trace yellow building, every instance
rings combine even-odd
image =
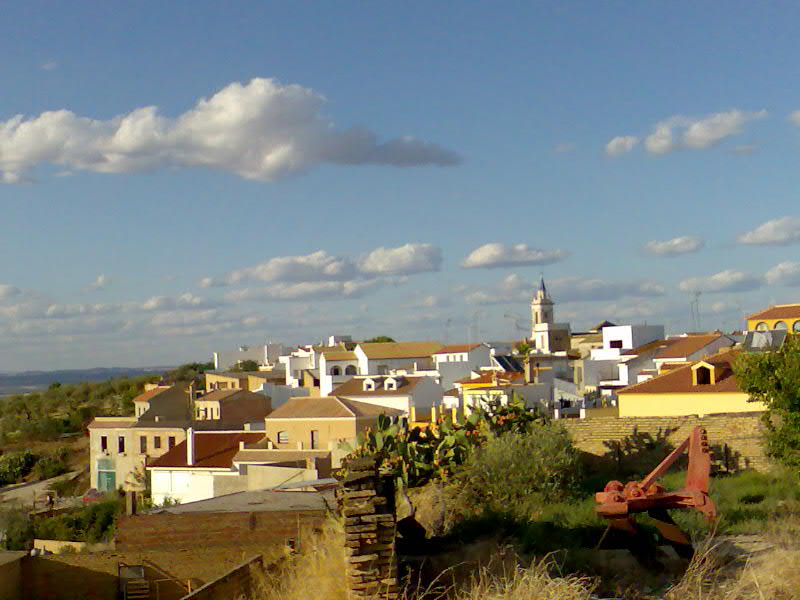
[[[358,434],[376,425],[378,416],[382,414],[394,418],[401,418],[406,413],[402,411],[371,404],[335,397],[293,397],[265,418],[265,433],[275,449],[296,449],[300,450],[335,449],[341,441],[353,442]]]
[[[732,367],[734,361],[740,351],[727,349],[719,353],[688,365],[677,367],[646,381],[622,389],[617,392],[619,417],[681,416],[764,411],[766,408],[762,402],[748,402],[749,395],[739,389]]]
[[[787,330],[795,334],[800,333],[800,304],[785,304],[772,306],[766,309],[750,315],[747,318],[747,331]]]

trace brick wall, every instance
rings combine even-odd
[[[154,549],[208,547],[240,546],[250,544],[286,543],[291,539],[297,540],[302,530],[321,525],[326,517],[323,510],[305,510],[301,511],[274,511],[258,512],[160,514],[131,516],[120,519],[117,524],[116,549],[121,552]]]
[[[570,433],[578,449],[595,457],[616,461],[623,460],[622,455],[639,453],[643,456],[650,449],[655,454],[679,444],[688,436],[694,426],[700,425],[706,428],[717,468],[733,471],[744,469],[767,470],[770,465],[761,442],[762,430],[761,418],[763,413],[739,413],[698,416],[664,417],[629,417],[625,418],[603,417],[580,420],[567,419],[560,421]]]

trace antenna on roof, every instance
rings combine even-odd
[[[697,332],[701,331],[701,322],[700,297],[702,292],[698,290],[692,293],[692,299],[690,302],[690,310],[693,330]]]

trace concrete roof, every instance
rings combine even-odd
[[[655,356],[656,359],[662,359],[685,358],[699,351],[723,337],[722,333],[709,333],[711,334],[690,335],[678,337],[670,345]]]
[[[265,437],[265,432],[224,432],[216,433],[205,432],[193,434],[195,459],[190,467],[187,461],[187,444],[185,440],[178,444],[163,455],[148,463],[147,468],[228,468],[232,466],[234,456],[239,452],[239,442],[256,442]]]
[[[297,510],[328,510],[324,495],[318,492],[258,490],[229,494],[209,499],[154,509],[147,514],[175,514],[198,513],[290,511]]]

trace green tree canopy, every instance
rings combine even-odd
[[[259,371],[259,365],[256,361],[252,360],[242,360],[230,370],[236,372],[253,371]]]
[[[750,401],[759,401],[764,403],[768,409],[765,415],[766,439],[769,454],[785,464],[795,467],[800,467],[800,337],[790,334],[781,348],[773,351],[742,354],[735,363],[734,370],[740,389],[750,395]]]
[[[396,341],[392,338],[385,335],[381,335],[365,340],[364,339],[364,343],[391,343]]]

